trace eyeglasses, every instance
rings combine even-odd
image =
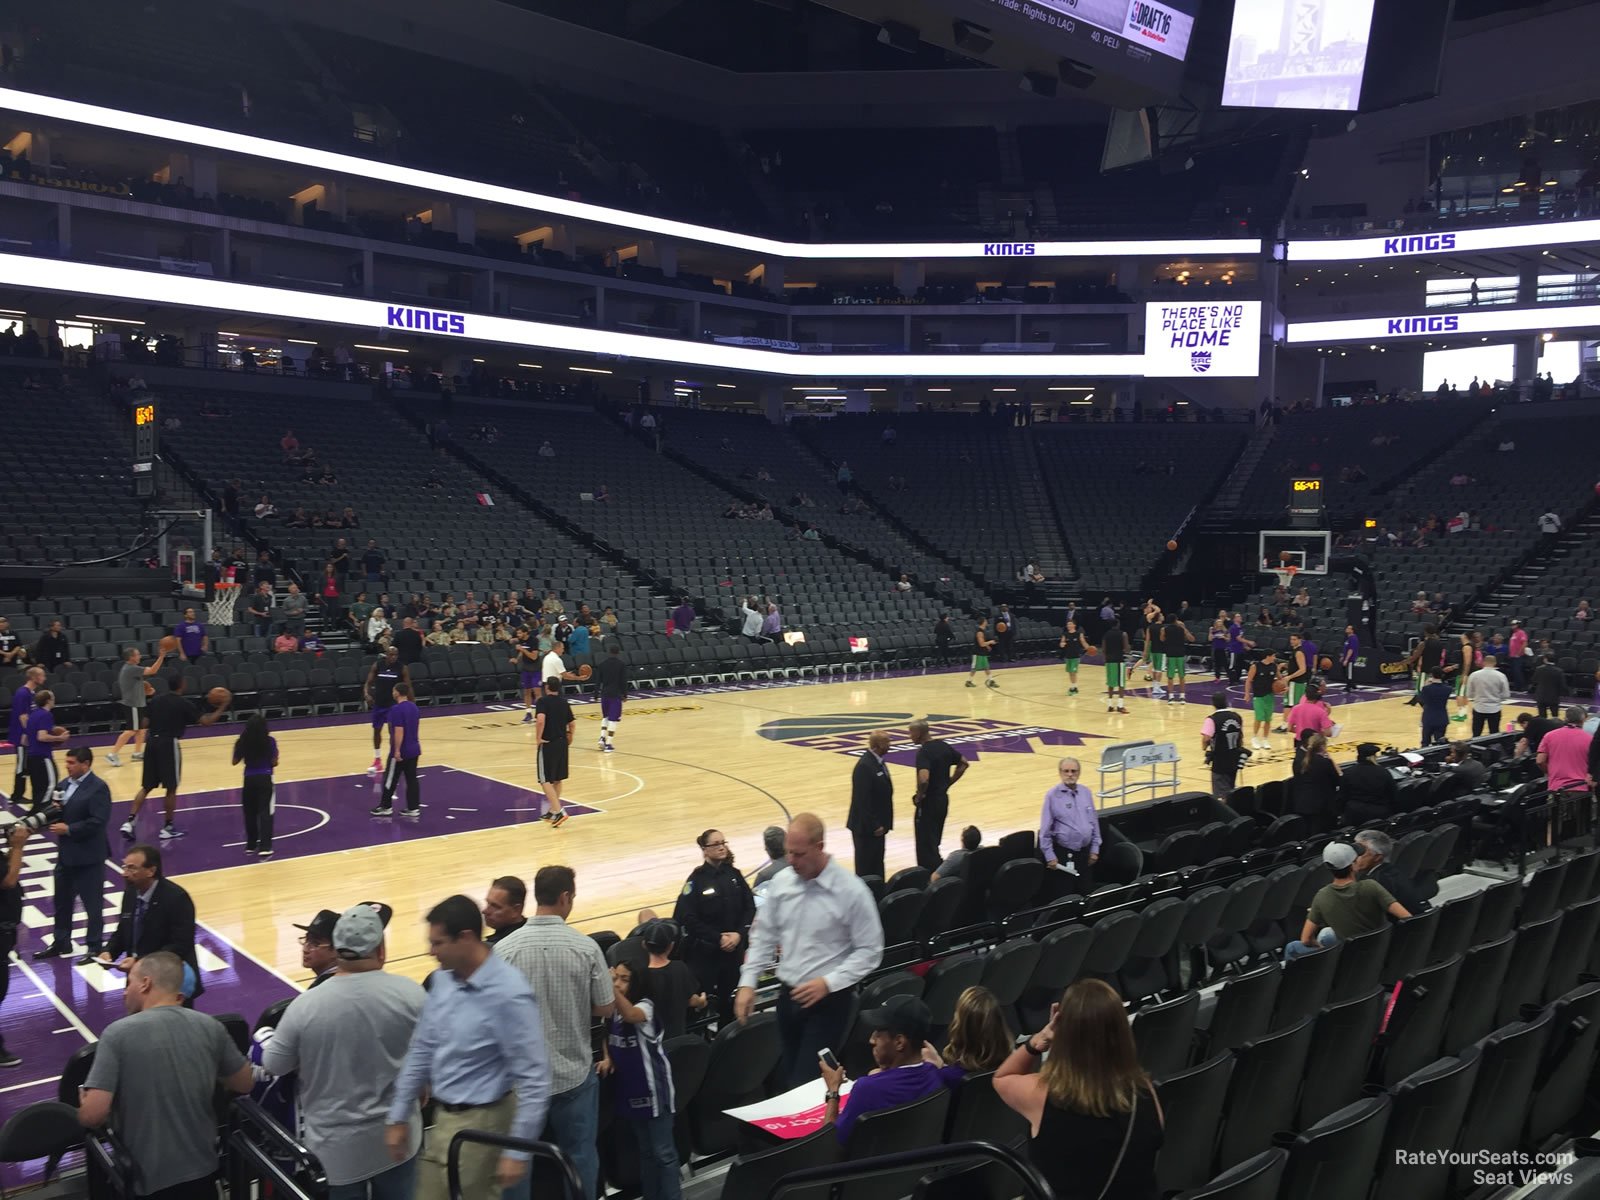
[[[729,844],[725,841],[716,841],[705,843],[704,848],[708,849],[725,847]]]
[[[302,946],[325,947],[331,947],[331,943],[317,938],[303,936],[297,939],[298,943]]]

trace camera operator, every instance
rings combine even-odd
[[[7,837],[8,853],[3,878],[0,878],[0,963],[8,963],[17,941],[17,931],[22,919],[22,891],[19,880],[24,847],[31,833],[25,824],[18,823],[11,826]],[[21,1058],[5,1048],[3,1037],[0,1037],[0,1068],[13,1068],[21,1065]],[[11,971],[8,969],[0,973],[0,1006],[2,1006],[8,990]]]
[[[107,830],[111,817],[111,798],[108,786],[92,772],[93,749],[79,745],[67,750],[67,779],[51,799],[60,809],[49,828],[59,839],[54,875],[54,941],[33,953],[34,960],[70,955],[72,914],[76,901],[82,899],[87,919],[86,952],[78,962],[89,963],[103,948],[105,862],[109,855]]]

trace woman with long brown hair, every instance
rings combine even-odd
[[[1058,1200],[1156,1200],[1155,1162],[1163,1139],[1164,1119],[1153,1083],[1139,1065],[1128,1019],[1118,994],[1104,981],[1089,979],[1073,984],[1052,1009],[1050,1023],[1007,1057],[994,1076],[994,1088],[1006,1104],[1031,1122],[1030,1156],[1034,1166],[1051,1186]]]
[[[923,1059],[941,1068],[947,1081],[996,1070],[1011,1053],[1013,1038],[995,994],[985,987],[976,985],[966,989],[958,999],[947,1034],[948,1040],[941,1054],[929,1044],[924,1046]]]

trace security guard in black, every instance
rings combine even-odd
[[[706,861],[689,875],[675,906],[674,919],[684,932],[680,952],[710,999],[714,998],[724,1019],[732,1016],[732,999],[737,987],[740,967],[748,944],[748,930],[756,912],[754,898],[747,882],[734,866],[721,831],[710,830],[701,836],[708,840],[701,846],[707,855]],[[722,946],[724,932],[738,935],[738,944],[726,950]]]

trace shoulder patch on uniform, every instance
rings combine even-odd
[[[693,888],[693,881],[691,880],[686,882],[682,890],[681,895],[686,896],[691,895]]]

